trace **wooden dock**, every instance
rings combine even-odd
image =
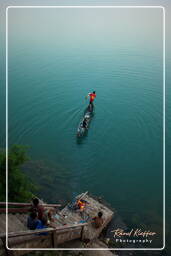
[[[84,193],[76,197],[84,199],[87,203],[83,213],[75,210],[70,207],[70,204],[66,205],[61,211],[57,211],[56,218],[55,220],[49,228],[38,230],[28,230],[26,226],[27,214],[26,216],[25,209],[23,214],[20,209],[18,214],[13,210],[11,214],[9,209],[8,220],[8,224],[9,228],[8,233],[8,247],[13,249],[18,248],[22,248],[23,250],[10,251],[11,255],[17,256],[24,254],[29,251],[24,251],[24,247],[25,248],[60,248],[60,244],[61,245],[69,241],[72,241],[77,239],[82,240],[92,240],[98,238],[103,229],[104,229],[111,220],[114,214],[114,212],[104,205],[97,200],[93,198],[86,193]],[[5,230],[2,230],[2,226],[4,227],[4,215],[2,208],[0,208],[0,251],[5,254],[0,254],[0,256],[4,255],[8,255],[9,250],[8,252],[5,248],[5,243],[6,237]],[[92,218],[96,216],[99,211],[103,212],[103,224],[100,228],[96,229],[92,224]],[[47,208],[50,207],[54,209],[55,206],[58,207],[59,205],[46,205]],[[13,223],[13,227],[11,229],[11,223]],[[13,203],[12,207],[16,206]],[[1,224],[2,219],[3,221],[3,225]],[[25,205],[24,208],[29,206]]]

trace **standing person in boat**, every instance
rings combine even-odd
[[[90,98],[89,107],[87,107],[91,110],[89,111],[93,111],[93,102],[96,97],[96,93],[94,90],[91,94],[90,92],[87,97],[89,96]]]

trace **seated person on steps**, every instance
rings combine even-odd
[[[96,228],[100,228],[103,224],[103,218],[102,217],[103,213],[99,211],[98,214],[98,216],[94,217],[92,220],[92,225]]]
[[[36,212],[37,214],[38,219],[41,220],[43,219],[44,214],[45,210],[43,206],[41,204],[40,206],[39,199],[37,198],[33,198],[32,201],[32,206],[30,210],[32,212]]]

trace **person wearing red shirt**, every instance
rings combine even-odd
[[[93,102],[96,97],[96,93],[94,90],[93,92],[88,94],[89,98],[90,96],[90,100],[89,105],[90,109],[93,109]]]

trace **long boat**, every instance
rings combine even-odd
[[[94,107],[95,106],[91,106],[89,105],[86,109],[83,117],[80,123],[79,124],[77,131],[77,137],[81,137],[85,135],[88,130],[89,126],[90,123],[93,115]],[[87,120],[87,124],[85,128],[83,125],[84,118],[85,119]]]

